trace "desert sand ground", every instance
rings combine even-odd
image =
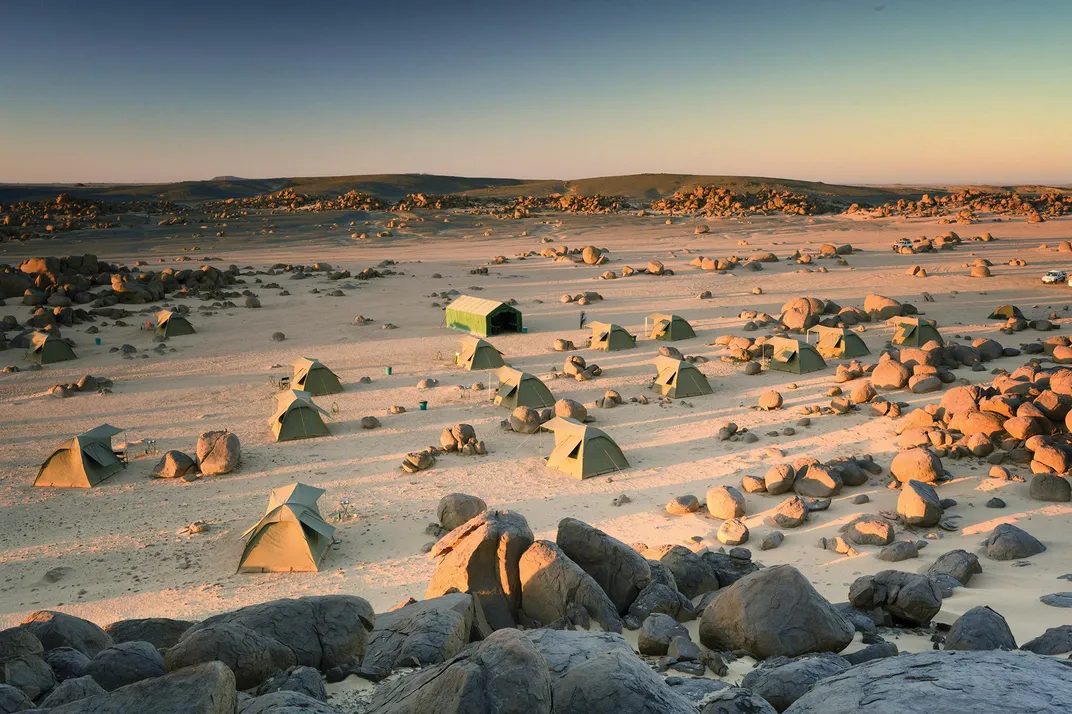
[[[1072,221],[1035,224],[987,219],[974,226],[938,226],[934,221],[773,218],[712,221],[710,234],[693,234],[694,220],[658,217],[558,215],[507,222],[432,211],[391,238],[354,242],[350,220],[385,220],[386,215],[318,214],[251,216],[229,223],[224,238],[191,238],[191,228],[146,226],[68,234],[53,240],[0,247],[0,261],[16,263],[24,257],[92,252],[105,260],[164,268],[183,255],[263,269],[275,263],[324,261],[356,272],[390,258],[406,274],[364,282],[260,276],[291,291],[289,298],[251,283],[264,308],[223,310],[210,317],[190,316],[198,334],[171,339],[163,356],[151,351],[151,334],[135,326],[102,328],[100,347],[80,326],[63,330],[78,343],[78,360],[0,377],[0,627],[13,626],[34,609],[60,609],[104,624],[122,618],[160,616],[194,619],[271,598],[332,593],[361,594],[380,612],[410,596],[421,599],[435,564],[421,551],[440,496],[454,491],[479,495],[493,508],[519,510],[539,537],[553,538],[560,518],[580,518],[630,543],[717,546],[717,521],[701,515],[668,516],[663,507],[672,497],[727,484],[786,459],[869,453],[888,467],[897,423],[862,409],[851,415],[816,417],[792,436],[768,437],[765,432],[797,423],[799,405],[824,403],[835,369],[799,376],[770,371],[751,378],[719,359],[716,336],[740,331],[742,308],[778,313],[785,300],[806,294],[858,306],[870,291],[915,304],[949,336],[992,337],[1011,347],[1042,333],[1001,334],[987,315],[995,306],[1014,302],[1030,317],[1065,312],[1072,288],[1039,283],[1045,269],[1071,266],[1053,247],[1072,236]],[[627,404],[609,411],[590,406],[608,388],[628,398],[645,394],[659,344],[641,334],[636,351],[578,353],[604,368],[603,376],[590,382],[549,380],[553,393],[589,404],[596,423],[620,443],[632,468],[612,476],[577,482],[544,467],[553,436],[522,436],[499,429],[508,412],[489,403],[487,394],[457,388],[490,378],[453,366],[459,333],[446,328],[431,293],[480,286],[479,297],[518,300],[529,333],[491,339],[512,365],[544,377],[566,356],[550,350],[556,336],[584,343],[577,317],[616,322],[638,335],[649,312],[674,312],[693,322],[699,337],[674,344],[687,354],[704,355],[715,394],[666,405]],[[1072,506],[1029,501],[1026,484],[988,479],[983,462],[944,460],[956,479],[939,490],[959,502],[960,531],[943,533],[902,569],[924,568],[949,549],[981,552],[980,542],[997,523],[1016,522],[1049,548],[1026,567],[983,559],[984,572],[946,601],[937,620],[948,623],[975,605],[989,605],[1006,617],[1019,642],[1067,621],[1067,612],[1038,603],[1039,595],[1070,588],[1058,577],[1072,570]],[[89,490],[33,488],[37,467],[58,443],[105,421],[123,429],[133,457],[146,441],[192,453],[199,432],[228,428],[242,438],[242,467],[235,473],[187,482],[149,478],[157,456],[134,457],[124,472]],[[337,523],[337,543],[316,574],[235,574],[241,534],[263,514],[269,490],[298,480],[327,490],[319,505],[326,516],[348,498],[354,518]],[[890,568],[865,547],[855,558],[820,550],[815,543],[858,514],[894,509],[897,493],[885,488],[885,476],[846,492],[773,551],[759,552],[763,515],[783,499],[761,494],[746,495],[755,559],[765,564],[793,563],[832,601],[842,601],[856,576]],[[325,408],[337,407],[328,438],[273,444],[267,422],[274,405],[270,376],[283,376],[297,356],[318,357],[342,378],[346,392],[316,400]],[[781,256],[825,242],[853,244],[850,266],[809,273],[784,260],[761,272],[703,273],[687,264],[697,253],[716,257],[769,249]],[[487,457],[444,455],[430,471],[408,476],[397,468],[406,453],[437,442],[443,426],[472,423],[490,451]],[[989,231],[997,240],[919,256],[897,255],[888,248],[896,238],[943,233],[951,227],[966,236]],[[612,263],[601,267],[512,258],[517,252],[545,247],[544,236],[571,247],[592,244],[610,249]],[[46,390],[87,373],[114,379],[114,393],[55,399]],[[658,258],[677,274],[600,281],[601,271],[644,264]],[[761,435],[755,444],[716,441],[718,428],[730,420]],[[863,335],[875,360],[891,334],[886,325],[871,323]],[[783,392],[786,408],[766,413],[749,408],[771,387]],[[993,278],[973,280],[963,266],[977,255],[994,261]],[[559,303],[560,294],[597,290],[606,300],[584,307]],[[498,254],[512,259],[480,277],[468,273]],[[177,532],[196,519],[211,523],[210,531],[188,537]],[[898,392],[895,397],[919,407],[942,397]],[[365,415],[377,415],[383,428],[365,432],[357,423]],[[133,360],[108,351],[124,342],[140,349]],[[956,375],[977,383],[991,375],[962,368]],[[10,300],[2,311],[25,319],[28,309]],[[1009,504],[1001,511],[982,507],[996,493]],[[927,279],[904,275],[913,263],[927,267]],[[23,365],[20,351],[8,351],[0,362]],[[417,381],[436,377],[441,386],[419,392]],[[904,640],[902,648],[930,648],[930,642]],[[359,313],[376,321],[360,328],[351,322]],[[988,364],[1013,369],[1026,357]],[[1026,259],[1026,268],[1004,265],[1013,256]],[[871,504],[852,505],[858,493],[869,494]],[[611,501],[621,493],[633,500],[617,508]],[[344,298],[325,295],[349,282]],[[278,226],[270,236],[258,232],[268,222]],[[695,299],[705,289],[714,300]]]

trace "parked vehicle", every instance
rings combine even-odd
[[[1058,284],[1065,283],[1068,279],[1067,271],[1059,270],[1049,270],[1042,278],[1042,283],[1047,284]]]
[[[914,244],[910,238],[902,238],[895,242],[892,246],[892,250],[896,252],[900,252],[903,248],[912,249]]]

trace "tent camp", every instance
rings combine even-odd
[[[311,395],[307,392],[295,390],[287,390],[277,395],[278,411],[268,420],[276,440],[278,442],[331,435],[321,416],[328,413],[313,403]]]
[[[73,438],[59,446],[45,461],[39,470],[33,485],[43,487],[62,487],[89,488],[120,471],[124,465],[112,449],[111,438],[123,430],[107,424],[103,424]]]
[[[808,333],[817,335],[816,349],[822,357],[833,359],[849,359],[870,354],[869,349],[859,335],[847,329],[821,326],[816,326],[809,329]]]
[[[508,367],[502,367],[496,372],[500,383],[494,398],[494,404],[512,409],[521,406],[525,406],[537,409],[554,406],[555,400],[554,396],[543,382],[538,378],[531,374]]]
[[[654,323],[653,328],[650,334],[650,339],[666,341],[674,341],[692,338],[696,337],[696,333],[688,322],[679,316],[670,314],[654,313],[648,316]]]
[[[619,325],[610,323],[593,322],[589,324],[593,331],[590,348],[605,351],[614,351],[636,348],[636,338]]]
[[[547,466],[560,471],[577,479],[585,479],[626,469],[629,464],[619,446],[604,432],[597,428],[588,426],[570,418],[557,417],[544,424],[543,428],[554,433],[555,445],[551,454],[547,459]]]
[[[652,363],[656,366],[657,375],[650,388],[669,398],[682,398],[709,394],[713,391],[706,377],[693,365],[685,361],[663,356],[657,356]]]
[[[825,369],[827,365],[815,347],[805,342],[789,338],[771,337],[766,344],[771,346],[770,369],[789,372],[797,374],[802,374]]]
[[[461,295],[446,307],[446,323],[448,327],[462,330],[485,337],[505,333],[522,333],[522,314],[518,309],[504,302]]]
[[[496,369],[506,365],[501,354],[493,345],[482,339],[474,337],[466,337],[461,340],[461,350],[457,358],[457,363],[465,369],[470,371]]]
[[[888,321],[896,328],[891,343],[896,346],[920,347],[933,340],[940,345],[944,345],[943,339],[933,323],[924,319],[904,317],[894,317]]]
[[[266,514],[252,527],[242,535],[246,542],[238,567],[239,573],[282,572],[316,572],[333,540],[335,528],[322,519],[317,503],[324,490],[299,483],[271,490]]]
[[[1017,307],[1010,304],[997,307],[988,317],[988,319],[1003,319],[1016,318],[1023,319],[1024,316],[1021,310]]]
[[[168,310],[163,310],[157,313],[157,323],[155,331],[158,336],[168,337],[172,337],[191,334],[195,334],[195,330],[186,317]]]
[[[292,363],[293,373],[291,383],[295,389],[306,392],[313,396],[318,396],[343,392],[343,388],[337,375],[316,359],[301,357]]]
[[[30,338],[30,347],[25,356],[26,361],[42,365],[52,363],[76,359],[76,356],[70,346],[60,338],[47,332],[35,331]]]

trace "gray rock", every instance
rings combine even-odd
[[[199,435],[196,447],[196,455],[200,470],[203,475],[218,475],[230,473],[239,467],[241,460],[241,450],[239,438],[232,432],[224,430],[205,432]]]
[[[989,607],[977,606],[967,611],[955,621],[946,637],[945,650],[986,650],[1003,649],[1012,650],[1017,648],[1014,637],[1004,617]]]
[[[878,659],[889,657],[897,656],[899,653],[898,647],[892,642],[881,641],[870,644],[860,650],[843,655],[844,659],[850,664],[854,666]]]
[[[474,623],[475,614],[473,597],[466,593],[452,593],[443,596],[410,604],[397,610],[376,615],[376,626],[370,635],[362,663],[364,667],[376,671],[388,672],[401,666],[425,666],[442,663],[454,656],[469,642]]]
[[[849,542],[863,546],[886,546],[893,542],[894,536],[894,528],[889,522],[882,518],[871,516],[864,516],[853,520],[847,525],[844,531],[845,537]]]
[[[57,680],[61,682],[69,679],[83,676],[85,668],[91,660],[85,654],[71,647],[58,647],[45,653],[44,658],[52,670]]]
[[[1022,645],[1020,649],[1043,655],[1056,655],[1072,652],[1072,625],[1064,625],[1048,629],[1041,635]]]
[[[903,484],[902,489],[897,501],[897,512],[904,520],[906,524],[925,527],[932,527],[938,524],[942,515],[942,508],[937,493],[932,485],[916,480],[909,480]]]
[[[1072,664],[1025,652],[986,651],[982,652],[930,651],[885,658],[859,666],[819,682],[787,710],[787,714],[962,714],[1007,714],[1011,712],[1030,712],[1034,714],[1065,714],[1072,697]]]
[[[164,618],[147,618],[126,620],[114,622],[104,627],[104,631],[110,635],[114,643],[137,641],[149,642],[158,649],[167,649],[177,643],[185,632],[196,623],[189,621]]]
[[[43,646],[36,636],[27,629],[19,627],[0,630],[0,662],[23,656],[40,656],[44,654]]]
[[[506,628],[495,632],[482,642],[465,650],[442,664],[433,666],[379,687],[373,695],[369,711],[378,714],[405,714],[483,712],[490,714],[506,714],[528,712],[535,714],[552,714],[552,681],[546,662],[532,642],[519,630]],[[564,711],[556,706],[555,712]]]
[[[999,524],[991,533],[986,541],[987,555],[990,559],[1002,561],[1024,559],[1046,551],[1046,546],[1025,531],[1011,524]]]
[[[220,661],[232,670],[239,689],[248,689],[258,686],[278,671],[294,666],[297,662],[291,649],[276,640],[236,623],[212,622],[189,630],[176,645],[165,652],[164,659],[168,670],[173,671],[199,664]]]
[[[593,578],[606,593],[617,608],[620,615],[627,613],[630,606],[639,594],[651,581],[651,570],[646,559],[638,552],[624,543],[587,524],[572,518],[566,518],[559,522],[556,542],[563,552]]]
[[[283,644],[293,652],[299,665],[310,666],[322,671],[357,661],[363,657],[368,635],[375,625],[375,615],[369,603],[361,597],[350,595],[326,595],[276,600],[249,606],[209,618],[195,628],[217,623],[239,624]]]
[[[155,714],[231,714],[235,711],[237,696],[234,676],[226,666],[218,661],[176,671],[162,677],[145,680],[118,689],[107,694],[93,696],[50,710],[48,714],[130,714],[148,712]]]
[[[676,637],[684,637],[688,639],[688,631],[673,618],[668,615],[657,613],[649,616],[643,621],[638,637],[638,648],[641,654],[652,656],[662,656],[667,654],[671,641]]]
[[[519,562],[522,598],[520,620],[528,626],[546,626],[566,616],[568,607],[572,604],[581,607],[587,612],[590,619],[598,623],[603,631],[621,632],[622,626],[616,607],[594,579],[564,554],[556,544],[546,541],[537,541],[525,551]]]
[[[703,613],[698,634],[703,645],[715,650],[747,650],[762,658],[777,656],[796,656],[813,652],[840,651],[852,641],[854,632],[853,626],[817,592],[798,570],[788,565],[779,565],[760,570],[719,591]]]
[[[784,535],[779,531],[773,531],[766,534],[761,541],[760,546],[760,550],[770,550],[778,547],[784,540]]]
[[[28,698],[35,699],[53,687],[57,683],[53,673],[43,658],[36,654],[26,654],[8,658],[0,662],[0,683],[15,687],[22,691]]]
[[[705,593],[719,588],[719,579],[705,560],[699,555],[681,545],[666,545],[650,549],[642,553],[647,559],[658,561],[669,568],[679,591],[689,599],[699,597]]]
[[[491,629],[500,629],[516,626],[521,600],[521,587],[519,564],[522,555],[533,543],[532,531],[523,516],[515,512],[491,510],[484,512],[444,536],[432,549],[430,556],[436,560],[436,567],[425,593],[425,598],[434,598],[456,589],[461,592],[471,592],[477,600],[477,605]]]
[[[778,712],[783,712],[817,682],[845,671],[850,667],[850,663],[838,655],[828,652],[794,659],[783,657],[776,657],[765,660],[745,675],[741,682],[741,686],[762,697]]]
[[[854,581],[849,592],[849,600],[855,608],[871,615],[878,623],[883,617],[876,618],[874,611],[880,611],[896,622],[918,625],[927,624],[942,607],[942,595],[937,585],[928,576],[887,569],[874,575],[863,576]]]
[[[1029,483],[1029,495],[1033,500],[1049,502],[1067,502],[1072,501],[1072,484],[1060,475],[1047,473],[1035,473]]]
[[[731,687],[718,692],[708,698],[707,701],[700,714],[776,714],[776,710],[761,697],[744,688],[736,687]]]
[[[638,596],[630,606],[628,614],[640,622],[653,613],[662,613],[670,616],[679,622],[685,622],[696,618],[696,613],[691,600],[676,590],[662,583],[651,582]]]
[[[918,548],[914,542],[910,541],[897,541],[883,548],[876,556],[880,560],[891,562],[899,562],[904,560],[919,557]]]
[[[574,667],[554,683],[554,714],[696,714],[696,708],[688,699],[676,693],[652,669],[633,653],[617,650],[592,658]]]
[[[83,653],[88,657],[92,657],[113,644],[111,637],[94,623],[65,613],[44,610],[33,613],[19,625],[28,630],[38,638],[46,652],[59,647],[71,647]]]
[[[718,680],[699,677],[686,678],[680,677],[668,677],[664,680],[674,693],[686,697],[698,710],[714,697],[711,696],[728,688],[728,684]]]
[[[107,691],[112,691],[120,687],[149,678],[165,676],[166,672],[164,661],[157,648],[147,642],[131,641],[117,644],[103,650],[90,660],[84,671],[86,676],[90,676]]]
[[[0,714],[10,714],[17,712],[34,709],[33,702],[22,691],[15,687],[4,684],[0,684]]]
[[[957,549],[945,553],[938,557],[934,563],[927,569],[926,574],[932,576],[936,576],[940,574],[947,574],[954,578],[962,585],[967,586],[973,575],[982,573],[982,569],[977,556],[962,549]]]
[[[196,474],[198,468],[193,458],[183,452],[176,450],[169,450],[160,459],[151,473],[152,477],[167,479],[180,478],[188,473]]]
[[[327,693],[322,677],[316,669],[310,667],[298,666],[277,673],[263,683],[256,691],[258,697],[276,692],[295,692],[321,702],[327,702]]]
[[[339,714],[338,710],[315,698],[299,692],[286,690],[282,690],[261,695],[238,704],[237,714]]]
[[[81,676],[64,681],[50,691],[48,695],[40,702],[40,709],[48,709],[107,693],[91,676]]]
[[[1043,595],[1039,599],[1042,603],[1053,607],[1066,608],[1072,608],[1072,592],[1062,592]]]
[[[620,634],[595,632],[542,629],[525,630],[525,635],[539,652],[545,661],[553,682],[559,680],[574,668],[587,661],[612,652],[621,652],[632,655],[633,649]]]
[[[437,508],[437,517],[442,527],[449,531],[462,525],[471,519],[486,511],[487,507],[486,503],[478,497],[459,493],[450,493],[441,498]]]
[[[724,587],[732,584],[749,574],[760,570],[759,565],[753,562],[750,557],[750,551],[745,548],[738,547],[731,549],[729,554],[718,551],[706,551],[701,556],[702,560],[707,564],[714,573],[720,586]]]

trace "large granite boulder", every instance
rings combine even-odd
[[[746,674],[741,681],[741,686],[762,697],[778,712],[783,712],[817,682],[828,677],[843,673],[850,667],[850,663],[837,654],[827,652],[798,658],[773,657],[762,662]]]
[[[241,462],[241,449],[239,437],[228,430],[206,432],[199,435],[196,447],[196,455],[200,470],[203,475],[220,475],[229,473],[237,469]]]
[[[217,661],[222,662],[232,670],[239,689],[248,689],[259,685],[278,671],[296,665],[296,658],[290,648],[271,638],[241,625],[233,623],[216,622],[189,630],[176,645],[165,652],[164,658],[168,671],[174,671],[199,664]]]
[[[531,641],[519,630],[507,628],[495,632],[482,642],[466,649],[449,660],[379,687],[375,692],[368,710],[369,714],[461,714],[469,712],[492,714],[552,714],[552,686],[547,664]]]
[[[230,669],[219,661],[178,670],[165,676],[139,681],[103,695],[99,694],[48,710],[48,714],[234,714],[237,706],[236,680]]]
[[[821,680],[786,710],[786,714],[963,714],[1007,714],[1011,712],[1030,712],[1034,714],[1066,714],[1072,697],[1072,662],[1021,652],[984,651],[980,652],[948,651],[927,651],[880,659],[852,668],[842,674]]]
[[[1046,550],[1046,546],[1025,531],[1011,524],[1000,524],[991,533],[986,540],[987,555],[990,559],[1000,561],[1024,559],[1041,553]]]
[[[114,643],[137,641],[149,642],[158,649],[167,649],[177,643],[185,632],[197,623],[189,621],[164,618],[147,618],[117,621],[105,626],[104,631],[110,635]]]
[[[1013,650],[1017,648],[1015,639],[1004,617],[989,607],[979,605],[969,610],[955,620],[946,637],[945,650],[991,650],[998,649]]]
[[[239,703],[237,714],[340,714],[339,710],[314,697],[296,691],[282,690],[264,694]]]
[[[49,709],[59,707],[66,704],[95,696],[107,694],[107,691],[103,688],[90,676],[83,676],[66,680],[52,689],[40,703],[40,709]]]
[[[546,541],[537,541],[522,554],[519,564],[522,596],[521,613],[522,622],[528,626],[537,627],[550,625],[567,617],[567,610],[572,604],[587,611],[587,617],[598,623],[604,632],[621,632],[622,626],[616,607],[595,580],[565,555],[556,544]]]
[[[474,623],[475,611],[473,597],[467,593],[453,593],[409,604],[399,609],[376,615],[376,626],[370,635],[362,663],[365,669],[387,672],[401,666],[426,666],[442,663],[454,656],[469,642]]]
[[[717,575],[703,557],[681,545],[664,545],[646,550],[641,554],[647,559],[660,562],[668,568],[672,574],[678,590],[689,599],[701,596],[706,593],[719,588],[720,583]]]
[[[793,657],[813,652],[839,652],[852,641],[854,633],[853,625],[824,599],[800,572],[790,565],[776,565],[750,574],[718,592],[703,612],[699,630],[700,641],[707,647],[717,650],[748,650],[760,658],[780,656]]]
[[[861,576],[850,586],[849,601],[855,608],[870,615],[877,622],[888,624],[898,623],[914,625],[925,625],[940,611],[943,599],[940,588],[933,579],[925,575],[885,569],[873,575]]]
[[[709,696],[700,714],[776,714],[775,709],[761,697],[747,689],[739,687],[730,687]]]
[[[489,626],[494,629],[515,627],[521,602],[521,589],[519,562],[522,555],[533,543],[533,535],[525,518],[515,512],[492,510],[478,515],[444,536],[432,549],[430,556],[438,561],[425,595],[426,599],[437,597],[455,589],[473,594]]]
[[[281,643],[290,649],[296,657],[296,664],[313,667],[322,671],[360,661],[364,655],[368,634],[375,626],[375,615],[370,604],[363,598],[351,595],[324,595],[271,601],[249,606],[208,618],[190,630],[216,623],[238,624]]]
[[[157,648],[147,642],[131,641],[117,644],[103,650],[90,660],[84,671],[86,676],[90,676],[108,692],[123,686],[146,679],[164,676],[167,671],[163,658]]]
[[[97,625],[87,620],[60,612],[43,610],[32,613],[20,625],[36,636],[46,651],[59,647],[71,647],[91,658],[113,644],[111,637]]]
[[[295,692],[318,701],[327,702],[326,688],[322,676],[315,668],[298,666],[277,673],[260,685],[255,692],[258,697],[277,692]]]
[[[17,688],[30,699],[35,699],[52,688],[56,683],[55,676],[43,657],[44,649],[37,637],[27,629],[17,627],[0,631],[0,684],[4,684]]]
[[[85,654],[71,647],[59,647],[48,651],[44,655],[44,659],[52,670],[57,680],[61,682],[67,679],[80,677],[84,675],[84,671],[90,660]]]
[[[33,701],[26,696],[21,690],[13,686],[5,684],[0,684],[0,714],[9,714],[34,709]]]
[[[651,570],[647,560],[637,551],[624,543],[593,527],[576,519],[566,518],[559,522],[556,542],[561,550],[595,580],[615,605],[620,615],[624,615],[638,595],[651,581]]]
[[[634,654],[633,649],[620,634],[596,632],[557,630],[543,628],[527,630],[523,633],[534,645],[546,662],[553,683],[584,662],[611,652],[623,652],[627,654]]]
[[[941,554],[927,570],[926,574],[930,576],[948,575],[954,578],[964,586],[968,585],[973,575],[982,573],[982,569],[977,555],[968,552],[962,549],[957,549]]]
[[[631,652],[615,650],[592,658],[574,667],[553,683],[555,714],[696,714],[696,708],[688,699],[676,693],[643,661]]]

